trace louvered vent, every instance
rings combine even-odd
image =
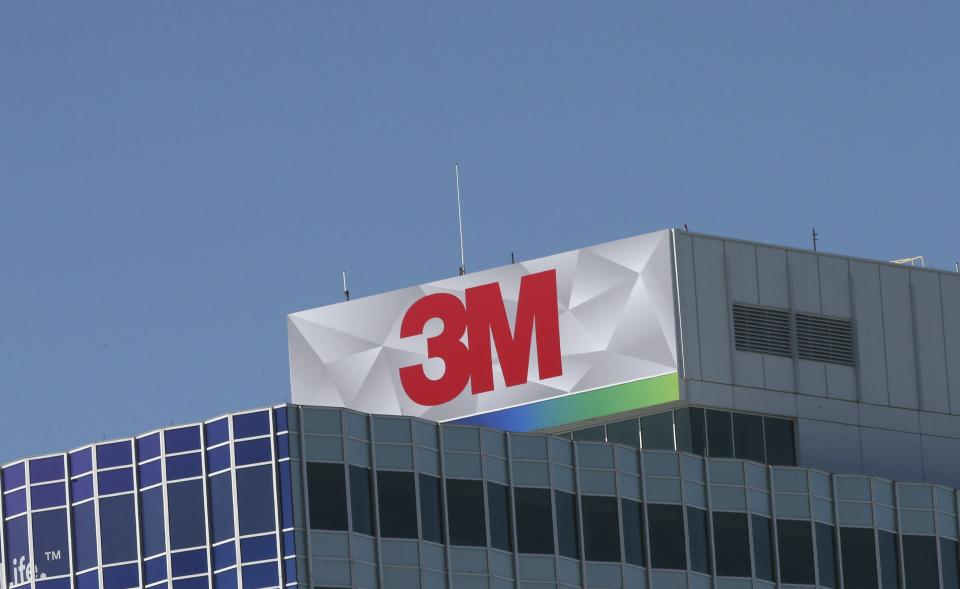
[[[733,308],[735,343],[737,350],[790,357],[792,357],[790,327],[790,316],[788,311],[779,309],[734,303]]]
[[[798,356],[803,359],[853,366],[854,360],[852,326],[851,321],[818,315],[798,313],[795,316],[796,325]]]

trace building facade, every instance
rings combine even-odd
[[[475,588],[707,588],[960,589],[958,567],[960,411],[960,275],[671,230],[290,315],[292,404],[239,413],[3,466],[0,549],[7,587],[125,589],[129,587]]]

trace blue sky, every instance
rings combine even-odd
[[[48,2],[5,0],[0,9],[0,462],[284,400],[289,393],[285,313],[340,300],[340,269],[348,269],[353,294],[361,296],[456,274],[458,259],[453,163],[460,161],[468,270],[544,255],[669,226],[804,247],[816,226],[822,249],[884,260],[924,254],[932,265],[952,269],[960,254],[960,3],[937,0],[894,1],[660,0],[613,2]]]

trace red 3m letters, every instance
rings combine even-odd
[[[429,319],[438,318],[443,321],[443,331],[427,340],[427,358],[441,358],[444,363],[444,374],[436,380],[427,377],[421,364],[402,367],[399,372],[400,380],[406,394],[416,403],[430,406],[443,404],[457,397],[470,382],[472,395],[493,390],[493,369],[491,337],[496,348],[506,387],[527,383],[530,354],[535,332],[539,378],[544,379],[562,375],[557,298],[556,270],[549,270],[521,277],[514,331],[511,333],[500,286],[496,282],[465,289],[465,305],[456,296],[446,293],[431,294],[416,301],[406,312],[401,325],[401,339],[421,335]],[[467,344],[460,341],[467,333]]]

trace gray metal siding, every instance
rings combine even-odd
[[[704,380],[732,384],[731,353],[731,338],[729,322],[730,311],[726,296],[723,243],[718,240],[695,239],[693,244],[697,308],[700,340],[701,373]]]
[[[889,403],[894,406],[917,409],[918,405],[916,365],[910,295],[909,270],[879,265],[883,314],[883,326],[886,357]]]
[[[858,380],[860,388],[860,401],[888,405],[889,399],[887,387],[883,316],[879,269],[877,265],[851,261],[850,268],[853,313],[856,333],[857,345]]]

